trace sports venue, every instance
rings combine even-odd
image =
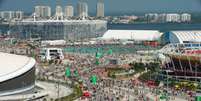
[[[12,54],[4,53],[0,52],[0,72],[0,96],[4,96],[9,95],[20,93],[33,89],[35,85],[35,63],[36,63],[34,59],[29,57],[16,55]]]
[[[9,31],[13,34],[11,35],[21,39],[28,39],[47,40],[70,40],[68,41],[81,40],[86,39],[87,40],[91,38],[94,38],[102,36],[107,30],[107,21],[99,20],[39,20],[35,21],[31,20],[25,20],[17,22],[11,24],[10,26],[11,30]]]

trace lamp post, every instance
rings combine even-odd
[[[57,83],[57,97],[59,100],[60,94],[59,96],[60,90],[60,86],[58,81]]]
[[[166,71],[167,79],[166,81],[167,87],[168,90],[168,78],[169,80],[168,75],[168,71]]]

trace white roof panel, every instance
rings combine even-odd
[[[201,31],[172,31],[173,34],[177,37],[181,44],[182,43],[185,41],[192,41],[201,42]]]
[[[24,73],[30,70],[35,64],[35,60],[32,58],[24,56],[17,55],[5,53],[1,53],[0,51],[0,82],[2,82],[6,80],[11,79]]]
[[[150,41],[157,40],[161,37],[161,33],[159,31],[151,30],[109,30],[103,35],[102,39],[131,39],[139,41],[146,41],[146,40]]]

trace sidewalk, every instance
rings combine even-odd
[[[159,96],[155,96],[154,94],[149,93],[145,95],[147,96],[145,97],[147,97],[152,101],[167,101],[165,100],[160,100]],[[171,96],[170,101],[186,101],[188,100],[184,99],[178,97],[175,97],[175,99],[171,99],[173,98]]]

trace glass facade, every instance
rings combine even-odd
[[[10,26],[12,35],[13,34],[16,34],[13,36],[17,36],[17,37],[22,39],[39,38],[43,40],[63,40],[61,39],[68,40],[79,40],[93,38],[99,37],[103,35],[107,30],[107,23],[106,21],[98,20],[81,20],[63,21],[56,21],[52,20],[54,21],[27,21],[17,22],[14,24]]]

